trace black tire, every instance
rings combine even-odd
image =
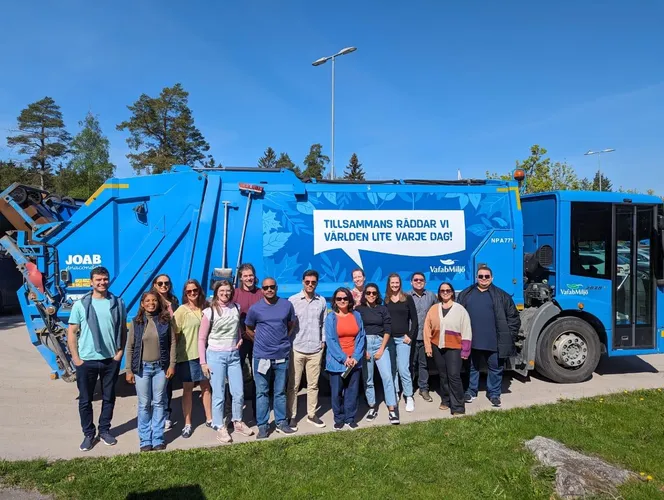
[[[20,187],[15,188],[10,194],[10,195],[17,204],[21,205],[26,202],[28,198],[28,194],[27,190],[23,187],[18,186]]]
[[[601,353],[601,346],[599,338],[594,328],[584,320],[574,317],[564,317],[555,321],[546,327],[538,339],[536,352],[535,367],[537,372],[556,383],[579,383],[589,379],[598,365]],[[567,368],[560,365],[555,359],[553,353],[554,343],[559,336],[566,332],[573,332],[585,341],[587,348],[587,357],[583,364],[575,368]]]

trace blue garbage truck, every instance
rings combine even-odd
[[[367,279],[385,289],[387,275],[397,272],[407,285],[413,272],[423,272],[432,291],[447,280],[459,291],[473,283],[478,265],[487,264],[494,271],[494,283],[511,294],[523,319],[515,356],[507,361],[506,367],[526,376],[532,369],[558,383],[576,383],[591,377],[601,356],[643,355],[664,352],[664,276],[662,199],[652,196],[604,192],[560,191],[521,196],[522,170],[514,180],[397,180],[361,181],[299,179],[291,170],[244,168],[199,169],[176,165],[169,173],[108,180],[86,202],[74,207],[64,202],[45,204],[45,197],[32,195],[30,186],[12,185],[0,194],[0,210],[15,228],[0,240],[0,244],[14,260],[25,281],[17,293],[30,339],[52,370],[52,377],[72,381],[76,376],[66,345],[67,323],[72,304],[90,289],[90,271],[101,264],[111,272],[110,290],[124,299],[131,317],[137,311],[140,297],[159,273],[169,274],[178,293],[188,278],[197,278],[208,292],[217,279],[235,280],[240,263],[251,262],[260,278],[275,277],[282,297],[300,291],[303,271],[312,268],[320,271],[319,292],[328,299],[338,286],[352,287],[352,269],[363,268]]]

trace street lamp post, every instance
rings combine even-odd
[[[599,190],[601,193],[602,189],[602,185],[601,183],[602,179],[601,168],[600,158],[602,153],[607,153],[615,151],[615,149],[609,148],[598,151],[594,151],[590,150],[587,152],[583,154],[586,155],[592,155],[597,154],[598,156],[598,178]]]
[[[334,55],[321,58],[312,63],[313,66],[318,66],[323,64],[330,60],[332,61],[331,110],[331,162],[330,179],[334,179],[335,156],[334,149],[335,112],[335,101],[334,97],[335,87],[335,61],[336,57],[352,53],[358,49],[355,47],[346,47]]]

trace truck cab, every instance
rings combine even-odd
[[[524,237],[524,324],[527,333],[523,361],[548,377],[559,382],[576,382],[587,379],[597,367],[601,353],[610,357],[648,354],[664,352],[664,295],[662,237],[662,199],[652,196],[605,192],[561,191],[529,195],[522,197]]]

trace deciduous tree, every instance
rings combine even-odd
[[[37,174],[39,185],[42,189],[50,189],[53,185],[53,168],[56,161],[61,160],[68,154],[71,137],[66,130],[60,108],[51,97],[46,96],[42,99],[30,104],[22,110],[17,119],[17,130],[12,131],[16,134],[7,137],[8,146],[18,148],[18,154],[27,156],[25,163],[30,172]]]
[[[117,125],[117,130],[128,130],[130,135],[126,142],[132,150],[137,152],[126,155],[136,173],[159,173],[168,171],[176,164],[205,166],[206,153],[211,148],[194,123],[193,115],[188,105],[188,94],[179,82],[172,87],[165,87],[157,98],[142,94],[134,104],[128,107],[132,114],[130,119]]]

